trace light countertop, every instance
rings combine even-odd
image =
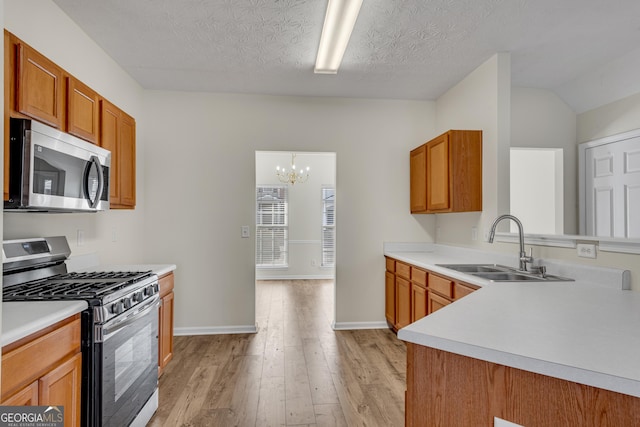
[[[0,346],[4,346],[19,340],[31,334],[85,310],[88,306],[85,301],[40,301],[36,302],[2,302],[2,333],[0,336]]]
[[[397,335],[402,340],[478,359],[634,396],[640,396],[640,293],[621,289],[620,284],[601,284],[579,279],[574,282],[492,283],[466,274],[444,269],[435,265],[441,263],[465,263],[488,262],[482,258],[469,260],[468,256],[456,257],[454,253],[442,254],[435,250],[430,252],[402,252],[385,251],[385,255],[435,271],[456,279],[481,286],[479,290],[400,330]],[[605,268],[600,277],[595,273],[595,282],[601,277],[625,278],[624,272]]]

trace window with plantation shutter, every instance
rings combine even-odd
[[[322,204],[323,208],[322,221],[322,266],[327,267],[335,267],[335,188],[331,187],[322,187]]]
[[[257,186],[256,209],[256,267],[287,267],[288,263],[288,190],[286,186]]]

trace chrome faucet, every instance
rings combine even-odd
[[[525,251],[524,244],[524,236],[523,227],[521,221],[516,217],[507,213],[496,218],[493,223],[489,235],[488,242],[493,243],[495,236],[496,229],[497,225],[501,220],[506,219],[510,219],[514,221],[518,227],[519,233],[519,242],[520,246],[519,261],[519,269],[522,271],[527,271],[527,262],[533,262],[533,258],[531,255],[527,256]]]

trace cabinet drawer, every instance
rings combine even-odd
[[[8,397],[19,389],[31,383],[42,375],[56,363],[69,355],[80,352],[81,324],[79,314],[68,320],[63,321],[45,330],[44,334],[39,334],[30,340],[28,336],[25,340],[20,341],[21,345],[14,347],[10,344],[8,352],[3,349],[1,379],[1,392],[2,398]]]
[[[450,280],[430,273],[429,278],[429,289],[434,291],[444,296],[451,298],[453,297],[453,282]]]
[[[391,258],[386,258],[386,270],[390,272],[395,273],[395,260]]]
[[[456,300],[468,295],[476,290],[478,288],[473,287],[463,284],[459,283],[455,283],[454,288],[454,299]]]
[[[411,267],[407,264],[401,263],[403,262],[396,261],[396,267],[395,265],[397,275],[404,278],[411,281],[411,277],[410,273]]]
[[[411,270],[411,279],[414,283],[423,287],[426,288],[427,284],[427,272],[414,267],[412,267]]]

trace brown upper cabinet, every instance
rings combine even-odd
[[[99,97],[97,93],[78,80],[72,77],[67,77],[67,132],[95,144],[98,142],[99,130]]]
[[[134,208],[136,201],[135,191],[136,187],[135,172],[135,120],[117,107],[102,98],[100,102],[100,146],[112,152],[112,158],[110,174],[110,208]]]
[[[23,114],[48,124],[53,127],[62,129],[63,118],[63,100],[64,96],[63,79],[63,70],[51,61],[24,43],[18,42],[16,46],[17,64],[16,77],[16,110]]]
[[[107,101],[92,89],[74,77],[11,33],[4,30],[4,101],[4,200],[8,200],[9,168],[9,130],[11,117],[30,118],[42,122],[112,151],[110,174],[110,207],[115,208],[134,209],[136,202],[136,127],[134,118]]]
[[[482,211],[482,131],[476,130],[451,130],[410,151],[410,202],[411,213],[434,213]]]

